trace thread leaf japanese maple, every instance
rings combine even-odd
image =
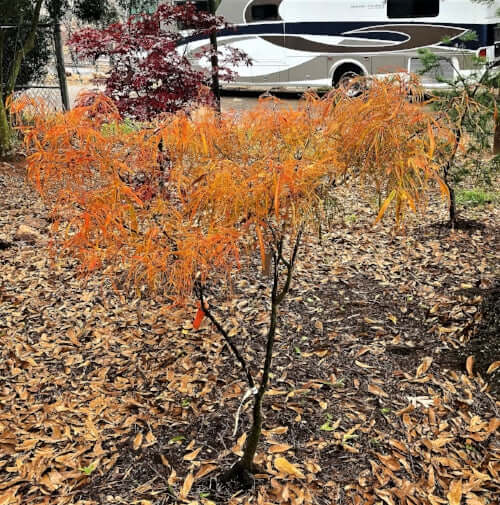
[[[251,483],[255,457],[264,420],[264,399],[271,380],[273,350],[279,318],[279,309],[293,285],[293,275],[303,244],[326,218],[325,203],[342,183],[362,188],[367,198],[376,193],[385,195],[378,218],[393,208],[396,220],[401,221],[406,213],[425,204],[428,183],[435,180],[446,194],[435,162],[436,138],[445,135],[423,106],[407,101],[407,82],[396,79],[373,82],[362,98],[351,99],[338,91],[323,99],[308,94],[296,110],[276,108],[265,101],[254,110],[220,115],[207,108],[192,114],[179,113],[137,129],[123,129],[118,110],[110,99],[102,96],[93,97],[93,104],[64,113],[36,117],[24,129],[26,144],[34,152],[28,159],[28,176],[53,210],[56,236],[60,249],[78,257],[84,273],[103,268],[111,275],[127,271],[131,283],[162,293],[167,303],[188,304],[193,297],[199,302],[196,326],[200,324],[202,312],[220,332],[241,368],[253,397],[253,410],[242,458],[225,474],[225,478],[235,478],[247,485]],[[222,286],[231,297],[230,287],[242,268],[252,269],[260,256],[263,273],[254,272],[261,282],[269,282],[269,324],[261,363],[248,363],[227,327],[212,288]],[[67,232],[61,233],[61,224],[65,223]],[[23,104],[14,108],[19,114]]]

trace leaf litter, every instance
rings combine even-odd
[[[21,166],[0,168],[0,229],[4,246],[0,253],[0,504],[149,504],[184,503],[330,504],[487,505],[499,496],[500,447],[498,441],[499,420],[497,391],[487,384],[498,371],[498,345],[485,353],[473,345],[485,327],[491,340],[494,336],[488,313],[498,289],[498,209],[490,205],[471,218],[481,225],[454,232],[433,224],[444,216],[437,206],[407,235],[374,232],[368,211],[347,195],[336,213],[341,224],[303,248],[290,298],[282,310],[271,389],[266,396],[264,438],[256,460],[263,472],[257,475],[254,488],[244,492],[219,485],[216,477],[241,454],[249,421],[248,403],[243,403],[237,435],[233,437],[234,419],[246,390],[242,374],[223,342],[206,320],[194,320],[197,306],[188,311],[166,309],[161,299],[114,290],[108,278],[96,276],[85,281],[75,275],[75,261],[47,255],[48,219],[42,203],[26,185]],[[254,272],[240,272],[235,280],[234,299],[217,301],[216,289],[211,304],[221,315],[256,372],[266,329],[266,279],[258,272],[259,258]],[[35,231],[28,240],[14,238],[21,224]]]

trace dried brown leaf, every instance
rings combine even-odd
[[[201,465],[197,473],[195,474],[194,479],[197,480],[203,477],[217,469],[217,465],[211,464],[205,464]]]
[[[386,397],[390,396],[389,395],[379,387],[377,385],[373,384],[369,384],[368,387],[368,391],[373,394],[377,396]]]
[[[182,458],[187,461],[191,461],[195,460],[201,450],[201,447],[192,452],[187,454]]]
[[[269,451],[269,452],[273,454],[276,453],[280,453],[288,451],[292,446],[287,444],[274,444],[270,446]]]
[[[194,482],[194,478],[193,473],[189,473],[185,479],[182,486],[181,490],[179,494],[179,499],[184,500],[186,500],[188,496]]]
[[[453,480],[450,485],[449,491],[446,496],[450,505],[460,505],[461,500],[462,496],[462,480]]]
[[[282,457],[277,457],[274,462],[275,468],[280,472],[286,475],[291,475],[295,476],[299,478],[305,478],[305,476],[299,468],[293,464],[289,462],[286,458]]]
[[[140,431],[135,437],[133,443],[133,448],[134,450],[138,450],[141,447],[143,439],[143,435]]]
[[[416,374],[417,378],[426,373],[430,367],[432,363],[433,359],[432,357],[425,357],[422,362],[417,369]]]
[[[470,355],[466,360],[466,369],[469,376],[473,376],[473,371],[474,361],[474,356]]]

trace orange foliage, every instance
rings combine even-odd
[[[166,117],[160,122],[131,128],[122,123],[111,101],[101,96],[69,112],[34,117],[31,126],[24,126],[26,144],[33,152],[28,161],[29,177],[62,221],[68,221],[63,238],[63,248],[76,251],[87,271],[109,265],[128,271],[135,284],[146,283],[167,293],[175,299],[184,299],[191,291],[196,276],[228,275],[254,247],[259,248],[264,263],[272,229],[292,235],[303,225],[316,226],[323,213],[323,198],[340,182],[348,179],[385,193],[387,198],[381,208],[380,217],[393,203],[399,220],[408,208],[415,210],[423,200],[424,191],[430,178],[439,181],[438,168],[433,160],[439,132],[430,115],[420,104],[410,103],[406,95],[407,87],[397,80],[375,81],[363,97],[353,99],[336,92],[324,99],[311,95],[302,100],[296,110],[281,110],[265,102],[248,112],[223,114],[220,118],[210,110],[202,110],[190,116],[184,113]]]

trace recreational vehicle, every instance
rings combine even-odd
[[[233,27],[218,34],[219,47],[232,46],[242,50],[253,60],[253,65],[235,68],[238,74],[237,87],[256,86],[268,88],[296,88],[337,86],[358,75],[380,75],[404,71],[415,72],[421,68],[418,49],[428,48],[452,62],[442,64],[445,78],[452,78],[457,69],[466,73],[474,67],[473,55],[480,56],[491,62],[500,61],[500,0],[490,2],[467,0],[222,0],[218,3],[217,14],[223,16]],[[192,40],[184,48],[192,58],[208,40]],[[459,38],[467,31],[476,32],[476,40],[464,43]],[[208,2],[197,0],[194,4],[201,9],[208,9]],[[428,75],[426,85],[432,87],[436,82]]]

